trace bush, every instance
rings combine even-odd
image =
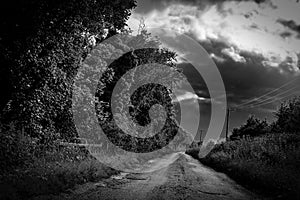
[[[275,114],[277,118],[277,120],[274,125],[274,131],[279,132],[300,132],[300,96],[287,101],[283,102],[278,110]]]
[[[51,141],[47,145],[41,144],[32,138],[26,135],[26,132],[18,130],[13,122],[8,125],[1,124],[0,129],[0,199],[25,199],[34,196],[39,195],[56,194],[72,187],[76,184],[80,184],[89,181],[96,181],[102,178],[106,178],[117,173],[117,171],[105,166],[90,155],[88,151],[83,147],[71,145],[67,146],[60,145],[61,140]]]
[[[256,118],[252,115],[247,119],[246,123],[239,128],[234,128],[230,137],[231,140],[249,136],[254,137],[252,136],[257,136],[265,134],[269,131],[269,126],[266,120],[261,120],[257,118]]]
[[[15,125],[14,123],[10,123],[9,125],[0,124],[0,175],[7,172],[16,167],[26,165],[32,162],[32,153],[35,149],[34,140],[33,140],[25,135],[24,134],[21,130],[16,129]]]
[[[117,171],[105,166],[94,158],[87,154],[86,150],[75,146],[64,147],[54,148],[52,152],[49,151],[37,157],[33,157],[31,165],[16,167],[5,173],[0,175],[0,199],[21,199],[19,198],[26,199],[35,196],[42,195],[57,194],[68,189],[73,187],[77,184],[81,184],[90,181],[97,181],[100,179],[107,178],[119,172]],[[10,194],[6,192],[10,190]]]
[[[253,138],[246,138],[238,140],[225,142],[217,145],[214,148],[205,158],[201,159],[202,162],[218,170],[226,173],[241,183],[251,188],[272,196],[280,196],[283,198],[292,198],[300,197],[299,186],[300,188],[300,174],[299,170],[300,164],[300,134],[267,134]]]

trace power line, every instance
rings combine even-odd
[[[260,99],[269,95],[281,89],[290,84],[296,80],[297,80],[298,77],[297,77],[291,80],[279,87],[274,89],[267,93],[258,97],[252,99],[248,101],[243,103],[236,106],[235,106],[236,108],[249,104],[253,102],[257,103],[259,103],[254,101],[261,101]]]
[[[245,108],[252,107],[258,105],[268,104],[277,100],[279,100],[275,98],[280,97],[280,99],[282,99],[291,95],[295,94],[296,93],[289,94],[286,93],[290,93],[288,92],[292,91],[298,87],[299,86],[294,86],[296,87],[293,87],[287,90],[277,94],[273,96],[271,96],[263,100],[250,104],[249,104],[245,106],[240,106],[237,108]],[[283,94],[287,94],[288,95],[286,95]],[[283,96],[281,95],[285,95],[284,96]]]
[[[273,97],[271,96],[267,96],[270,95],[283,88],[285,86],[281,86],[283,87],[277,88],[276,89],[269,92],[259,97],[253,99],[244,103],[237,105],[236,108],[242,107],[244,106],[248,106],[252,104],[260,103],[266,101],[268,99],[272,98],[276,96],[281,95],[286,93],[286,91],[284,91],[274,95]],[[263,99],[264,97],[268,97],[267,99]],[[285,85],[286,86],[289,84]],[[294,89],[293,87],[292,89]]]
[[[277,99],[273,99],[272,101],[267,102],[258,104],[251,106],[246,107],[243,109],[253,108],[258,107],[272,103],[283,99],[289,97],[293,95],[295,95],[295,93],[291,93],[293,94],[289,94]]]
[[[290,85],[290,84],[296,80],[297,80],[298,77],[295,78],[282,85],[281,86],[270,91],[265,94],[255,98],[251,100],[241,104],[239,106],[245,105],[254,101],[257,101],[264,97],[265,97],[277,91],[278,91],[286,86]]]
[[[242,107],[242,108],[255,107],[257,105],[261,105],[268,104],[275,101],[283,99],[287,97],[295,94],[295,92],[290,93],[290,91],[296,90],[295,89],[299,86],[295,86],[287,90],[270,97],[258,102],[253,103]]]

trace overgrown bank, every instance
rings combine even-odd
[[[81,183],[107,177],[118,172],[104,166],[92,157],[83,149],[71,146],[65,147],[60,146],[60,141],[67,143],[73,143],[75,139],[79,137],[73,121],[72,99],[73,95],[83,97],[88,96],[86,87],[82,84],[82,90],[78,89],[78,93],[73,91],[74,83],[78,70],[83,67],[83,62],[95,47],[107,38],[122,32],[127,32],[126,22],[136,4],[135,0],[121,1],[99,0],[47,0],[43,1],[29,0],[25,1],[11,0],[2,5],[0,14],[2,29],[0,36],[0,58],[1,68],[0,79],[8,80],[2,93],[7,98],[1,99],[0,107],[0,199],[25,199],[37,195],[58,193]],[[107,50],[103,49],[108,58],[116,52],[120,51],[108,45]],[[93,67],[86,67],[88,72],[96,72]],[[106,61],[98,59],[98,64]],[[89,83],[88,77],[84,77],[87,83]]]
[[[277,112],[275,112],[276,119],[273,123],[269,124],[265,120],[261,120],[252,116],[240,127],[234,129],[231,136],[228,141],[216,144],[212,151],[204,158],[199,159],[201,162],[217,170],[228,174],[229,176],[250,189],[275,199],[299,199],[300,197],[300,116],[300,97],[298,97],[282,103]],[[190,152],[197,159],[196,149]]]
[[[77,184],[82,184],[86,182],[95,182],[101,179],[109,177],[119,172],[108,167],[107,167],[89,155],[86,151],[75,146],[68,146],[66,147],[59,147],[46,151],[40,152],[38,156],[23,160],[23,165],[16,166],[7,170],[1,169],[0,182],[0,199],[27,199],[35,196],[57,194],[72,188]]]
[[[216,145],[214,149],[204,158],[200,159],[201,162],[217,170],[228,174],[229,176],[247,187],[265,195],[280,199],[299,199],[300,195],[300,143],[300,134],[269,134],[253,138],[247,138],[239,140],[226,142]]]

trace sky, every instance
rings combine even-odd
[[[228,106],[240,108],[231,112],[230,125],[230,130],[241,125],[251,113],[260,118],[270,121],[274,120],[274,112],[283,100],[289,99],[295,95],[300,95],[300,29],[300,2],[296,0],[243,0],[228,1],[220,0],[206,0],[202,1],[192,0],[138,0],[136,8],[127,23],[133,29],[137,28],[141,19],[143,19],[146,27],[167,27],[188,35],[200,43],[216,64],[225,84]],[[184,93],[179,97],[180,101],[199,101],[200,105],[204,110],[200,128],[205,130],[210,118],[209,111],[210,107],[207,100],[211,100],[203,80],[192,80],[193,84],[200,85],[197,94]],[[191,70],[189,65],[182,62],[181,66],[187,71]],[[254,105],[253,109],[248,105]],[[263,96],[261,99],[254,99]]]

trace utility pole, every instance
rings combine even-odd
[[[230,111],[231,111],[230,108],[227,108],[226,124],[226,142],[228,139],[229,125]]]
[[[203,131],[201,128],[200,133],[200,143],[202,141],[202,137]]]

